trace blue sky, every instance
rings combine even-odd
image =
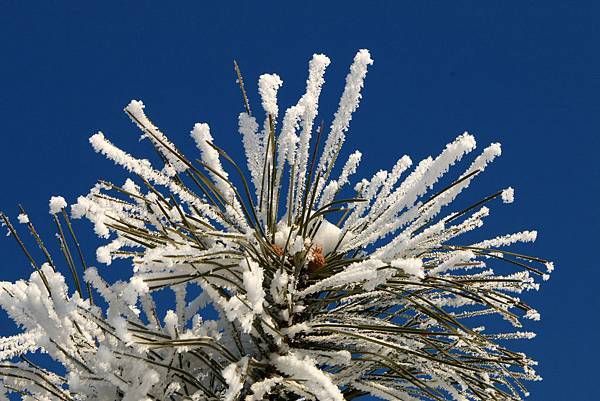
[[[448,142],[465,130],[475,134],[481,147],[497,140],[503,144],[503,155],[469,190],[473,200],[510,185],[516,189],[516,204],[495,207],[487,228],[494,234],[533,228],[540,230],[539,239],[526,251],[555,261],[557,271],[538,293],[526,296],[542,312],[542,321],[527,326],[540,334],[535,340],[514,345],[538,358],[544,381],[530,384],[531,400],[596,400],[597,338],[600,297],[596,288],[600,275],[591,251],[597,247],[599,171],[596,159],[600,125],[600,31],[598,2],[453,2],[371,1],[242,3],[228,2],[220,7],[181,2],[170,8],[155,2],[116,2],[110,6],[60,2],[30,4],[6,0],[0,13],[0,158],[2,162],[0,209],[16,216],[16,204],[21,202],[49,242],[53,240],[46,202],[51,195],[62,194],[70,201],[88,190],[99,177],[121,182],[122,171],[92,151],[86,139],[98,130],[137,155],[148,151],[122,109],[132,98],[144,100],[150,117],[182,148],[194,152],[188,133],[195,122],[209,122],[216,142],[241,160],[242,150],[235,119],[242,106],[232,69],[232,59],[239,60],[253,104],[257,108],[256,79],[263,72],[278,72],[285,83],[280,95],[282,105],[290,105],[303,91],[308,60],[315,51],[327,54],[332,60],[322,98],[321,117],[327,123],[335,109],[347,69],[357,49],[369,48],[375,61],[367,77],[363,103],[352,122],[345,153],[359,148],[364,154],[360,174],[366,176],[381,168],[390,168],[399,156],[407,153],[415,160],[438,152]],[[28,276],[30,268],[11,240],[0,240],[2,280]],[[87,233],[89,226],[81,222],[77,228],[90,248],[95,242]],[[0,326],[8,332],[14,330],[2,314]]]

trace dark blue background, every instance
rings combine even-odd
[[[516,204],[507,206],[496,203],[486,229],[495,234],[537,227],[540,239],[526,251],[554,260],[558,270],[540,292],[525,296],[542,312],[542,321],[526,326],[540,334],[535,340],[514,345],[538,358],[544,381],[530,384],[533,400],[598,400],[597,377],[599,310],[597,252],[599,173],[596,160],[600,123],[598,94],[600,89],[599,24],[600,7],[592,2],[462,2],[456,3],[376,2],[372,1],[239,3],[229,1],[220,7],[178,2],[169,7],[152,2],[116,2],[110,7],[68,2],[31,2],[3,1],[0,6],[0,159],[2,163],[0,208],[16,216],[16,204],[21,201],[49,243],[55,243],[46,203],[51,194],[63,194],[71,203],[100,177],[121,182],[122,172],[92,151],[86,139],[98,129],[137,156],[150,154],[147,143],[137,144],[139,133],[121,111],[131,98],[143,99],[153,120],[189,154],[195,151],[188,134],[194,122],[209,122],[217,143],[241,160],[241,143],[235,127],[242,104],[231,67],[234,58],[240,62],[254,109],[258,110],[256,79],[261,72],[278,72],[282,78],[281,105],[290,105],[303,91],[308,60],[314,52],[322,52],[332,58],[322,99],[321,118],[330,123],[351,59],[358,48],[369,48],[375,61],[369,73],[361,107],[352,122],[345,153],[359,148],[364,154],[360,175],[369,175],[380,168],[388,168],[405,152],[415,160],[438,152],[450,140],[465,130],[475,134],[481,147],[493,141],[502,141],[504,154],[472,187],[467,198],[474,200],[512,184],[516,191]],[[30,274],[30,268],[10,238],[0,241],[2,279],[13,280]],[[77,228],[91,249],[92,241],[87,223],[78,223]],[[108,275],[126,275],[128,266],[111,266]],[[0,322],[4,334],[15,330],[3,316]]]

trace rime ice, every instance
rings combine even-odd
[[[150,119],[143,101],[133,99],[124,110],[141,132],[144,145],[160,156],[158,164],[123,151],[100,131],[89,138],[93,149],[131,174],[123,184],[101,181],[71,206],[70,217],[88,219],[103,242],[94,252],[80,248],[63,197],[52,196],[49,205],[63,258],[52,257],[24,213],[17,216],[21,230],[31,231],[44,260],[29,259],[33,272],[27,280],[0,283],[0,305],[22,330],[19,334],[0,338],[0,399],[19,392],[24,398],[57,401],[114,400],[202,401],[269,400],[344,401],[366,394],[388,400],[520,400],[527,395],[521,381],[538,380],[533,359],[508,348],[508,340],[531,339],[535,333],[521,330],[525,320],[540,320],[540,314],[521,300],[522,292],[536,290],[555,268],[552,262],[506,250],[511,244],[534,242],[538,233],[532,230],[488,236],[481,229],[497,202],[513,203],[515,191],[510,187],[476,199],[467,190],[503,151],[498,142],[479,148],[474,136],[466,132],[459,135],[438,154],[415,162],[404,154],[392,165],[365,178],[354,178],[360,171],[361,151],[346,152],[342,146],[351,136],[350,120],[360,105],[365,78],[373,61],[368,50],[360,50],[353,60],[330,128],[314,127],[329,57],[316,53],[309,62],[305,90],[296,103],[284,110],[277,101],[283,82],[277,74],[261,74],[258,84],[259,100],[265,113],[242,112],[237,118],[248,171],[219,147],[207,123],[191,124],[190,135],[198,150],[188,158]],[[47,353],[66,373],[54,373],[20,358],[35,352]],[[472,318],[494,318],[506,324],[500,332],[472,326]],[[102,277],[107,268],[118,268],[126,278],[112,283]],[[21,238],[7,216],[0,214],[3,225],[21,245]],[[316,137],[322,146],[315,151]]]
[[[60,212],[61,210],[67,206],[67,204],[65,200],[62,196],[53,196],[50,198],[49,205],[49,210],[50,214],[55,214]]]

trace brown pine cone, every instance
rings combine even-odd
[[[315,246],[312,250],[312,257],[308,264],[308,272],[312,273],[320,269],[325,266],[326,262],[325,257],[323,254],[323,248],[320,246]]]

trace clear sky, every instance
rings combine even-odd
[[[538,359],[544,382],[529,384],[532,400],[597,400],[598,332],[600,274],[593,254],[598,242],[599,171],[597,161],[600,130],[600,31],[598,2],[466,2],[364,1],[335,2],[225,2],[219,7],[201,5],[209,2],[178,2],[169,8],[156,2],[114,2],[112,6],[83,4],[91,2],[37,2],[3,1],[0,12],[0,155],[2,162],[0,208],[16,217],[16,204],[21,202],[48,242],[54,242],[46,203],[51,195],[63,194],[71,203],[100,177],[121,182],[122,171],[93,152],[86,139],[98,130],[136,155],[149,154],[147,144],[138,144],[139,133],[121,109],[133,98],[144,100],[149,115],[182,149],[194,152],[189,132],[195,122],[209,122],[217,143],[242,160],[242,146],[235,127],[242,104],[233,74],[232,59],[237,59],[245,76],[252,104],[257,108],[256,79],[263,72],[278,72],[284,81],[280,104],[291,105],[303,91],[308,61],[314,52],[326,53],[333,61],[327,73],[320,111],[326,123],[331,121],[348,67],[357,48],[369,48],[375,61],[367,77],[363,101],[352,122],[345,153],[360,149],[364,155],[360,175],[368,176],[380,168],[390,168],[400,155],[409,154],[414,160],[439,152],[447,142],[466,130],[476,135],[481,147],[497,140],[503,144],[503,156],[471,186],[467,199],[477,199],[511,184],[516,190],[515,205],[495,205],[487,229],[496,234],[532,228],[540,230],[539,240],[525,251],[556,261],[556,272],[539,292],[526,297],[542,313],[542,320],[526,327],[539,333],[535,340],[513,344]],[[30,275],[29,266],[11,239],[0,240],[1,278],[12,280]],[[93,243],[86,223],[76,225],[90,249]],[[2,314],[0,324],[4,334],[15,330]],[[126,265],[121,272],[103,268],[111,278],[124,273]]]

